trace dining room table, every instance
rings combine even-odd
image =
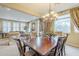
[[[15,37],[14,35],[14,39],[20,39],[25,45],[29,47],[37,53],[38,55],[45,56],[53,49],[56,47],[58,39],[58,36],[52,36],[51,38],[48,36],[42,36],[32,37],[28,39],[25,38],[27,37]]]

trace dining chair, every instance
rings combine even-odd
[[[61,54],[61,48],[60,50],[61,45],[62,41],[61,43],[62,39],[61,41],[59,37],[58,40],[57,44],[55,48],[54,56],[60,56]]]
[[[59,56],[64,56],[65,54],[65,44],[67,40],[68,36],[68,34],[65,34],[67,35],[63,37],[59,37],[58,42],[56,49],[56,54],[54,55]]]
[[[61,53],[62,57],[64,55],[66,55],[65,50],[65,44],[67,40],[68,36],[68,35],[67,33],[63,41],[61,48]]]
[[[57,49],[58,45],[58,36],[52,36],[51,41],[52,39],[55,44],[55,47],[51,49],[50,53],[49,51],[47,55],[50,56],[55,56],[56,54]]]
[[[22,43],[20,39],[17,39],[15,40],[20,54],[20,56],[32,56],[36,53],[32,50],[26,51],[26,45],[24,45],[23,41]]]
[[[62,37],[58,37],[58,40],[56,42],[57,42],[56,46],[49,52],[48,56],[62,56],[65,55],[65,43],[66,43],[68,37],[68,34],[65,34],[65,36],[62,36]],[[55,40],[56,40],[56,39]]]
[[[59,47],[61,46],[59,45],[60,41],[59,37],[57,35],[57,39],[56,37],[55,40],[56,45],[51,51],[53,54],[50,55],[56,56],[60,56]]]
[[[23,50],[22,47],[23,49],[21,41],[19,39],[15,39],[17,45],[20,55],[20,56],[24,56],[25,55]]]

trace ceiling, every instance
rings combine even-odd
[[[0,18],[11,19],[11,20],[24,21],[25,22],[26,20],[26,22],[37,19],[38,18],[41,16],[43,16],[48,13],[49,8],[49,4],[47,3],[15,3],[17,4],[13,3],[8,4],[10,3],[2,3],[4,4],[0,4],[1,5],[7,6],[7,7],[12,9],[8,10],[7,8],[0,7]],[[79,4],[77,3],[51,3],[51,10],[55,12],[58,12],[63,11],[67,9],[68,9],[79,6]],[[37,18],[37,16],[38,16],[38,17]]]
[[[11,9],[4,7],[0,7],[0,18],[1,18],[5,20],[12,20],[25,22],[29,22],[29,21],[37,19],[39,17],[33,16],[30,14],[24,13]]]
[[[26,4],[22,4],[20,5],[24,6],[30,10],[32,10],[30,11],[38,14],[41,16],[42,16],[48,13],[49,11],[49,4],[47,3],[24,3]],[[79,6],[79,4],[77,3],[51,3],[51,10],[55,12],[58,12],[63,11],[67,9],[68,9]]]

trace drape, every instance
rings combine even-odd
[[[73,21],[73,22],[77,28],[78,30],[79,28],[79,8],[77,7],[78,8],[74,8],[70,9],[70,14],[71,18]]]

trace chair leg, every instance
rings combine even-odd
[[[55,49],[54,56],[56,56],[57,52],[57,46]]]
[[[65,49],[65,45],[63,48],[63,55],[66,56]]]
[[[60,49],[60,56],[62,56],[62,51]]]
[[[61,49],[61,56],[63,56],[63,49]]]
[[[20,56],[24,56],[24,54],[22,50],[23,49],[19,49],[20,53]]]
[[[23,48],[24,54],[26,49],[26,48],[25,44]]]
[[[22,53],[23,51],[23,56],[25,56],[26,49],[26,45],[25,45],[21,48],[23,48],[22,51],[23,49]]]
[[[61,53],[59,53],[59,56],[61,56]]]

